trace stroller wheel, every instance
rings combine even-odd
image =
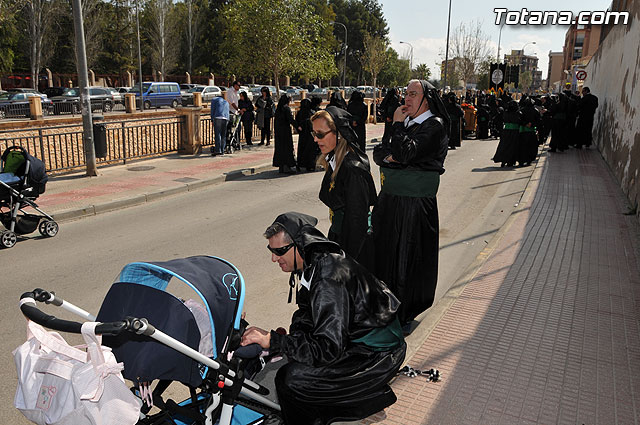
[[[58,224],[55,221],[43,220],[40,224],[38,228],[39,231],[42,236],[49,237],[53,237],[57,235],[59,228]]]
[[[15,245],[17,241],[17,237],[15,233],[9,230],[6,230],[1,233],[0,234],[0,245],[1,245],[6,248],[11,248]]]

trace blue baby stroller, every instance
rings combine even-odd
[[[139,425],[178,425],[215,424],[224,425],[275,424],[280,423],[278,404],[268,399],[269,390],[247,379],[247,370],[260,370],[250,365],[261,362],[255,358],[260,351],[259,347],[240,347],[239,343],[246,324],[241,318],[245,292],[243,277],[237,268],[226,260],[209,256],[196,256],[188,258],[156,263],[137,262],[126,265],[108,292],[96,317],[58,297],[54,293],[38,289],[22,295],[21,310],[26,317],[48,328],[65,332],[79,333],[82,324],[63,320],[47,315],[36,307],[36,301],[63,307],[87,320],[100,322],[95,333],[103,335],[103,344],[111,348],[117,360],[124,363],[123,376],[134,384],[132,390],[144,400]],[[163,399],[163,394],[172,382],[180,382],[189,388],[190,397],[181,402]],[[195,299],[183,300],[172,293],[182,293],[190,289]],[[149,414],[152,405],[160,409],[159,413]],[[156,384],[152,392],[148,390],[154,380]]]
[[[45,171],[44,162],[30,155],[22,146],[11,146],[5,150],[0,158],[0,221],[6,229],[0,233],[0,246],[7,248],[13,247],[17,241],[17,235],[29,234],[38,229],[42,236],[53,237],[58,233],[58,225],[53,218],[40,209],[35,201],[44,192],[48,178]],[[24,211],[24,207],[30,207],[40,214],[28,213]]]

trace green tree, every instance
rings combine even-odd
[[[425,64],[421,62],[412,72],[412,78],[414,79],[429,80],[430,77],[431,79],[431,71],[429,67]]]
[[[478,69],[477,82],[477,89],[482,90],[488,90],[490,87],[490,74],[491,60],[492,59],[488,58],[481,63]]]
[[[400,58],[397,52],[392,48],[387,48],[387,60],[384,67],[381,70],[379,76],[379,85],[387,87],[405,86],[411,78],[411,73],[409,60]]]
[[[14,63],[14,58],[18,47],[19,35],[16,26],[16,11],[18,7],[17,1],[7,0],[0,0],[0,74],[10,73],[13,69]]]
[[[331,67],[333,59],[327,46],[322,46],[318,41],[327,23],[314,14],[306,1],[302,0],[237,0],[223,8],[223,15],[228,27],[227,37],[222,48],[233,50],[233,54],[228,57],[225,62],[227,72],[239,75],[269,75],[273,80],[279,95],[279,77],[283,75],[335,75],[335,66]]]
[[[347,40],[348,44],[347,57],[347,85],[357,85],[363,81],[364,75],[362,56],[364,49],[364,38],[367,34],[374,37],[387,37],[389,31],[382,10],[381,6],[377,0],[328,0],[335,13],[335,21],[342,23],[346,26],[348,35]],[[333,32],[335,37],[340,43],[344,43],[345,32],[342,26],[335,25]],[[334,54],[339,58],[340,51],[335,49]]]
[[[364,40],[364,50],[362,54],[362,60],[364,68],[372,77],[374,90],[374,99],[377,98],[377,78],[379,74],[386,62],[388,57],[387,53],[388,41],[386,38],[373,36],[366,34]],[[374,101],[374,111],[373,109],[374,121],[376,118],[376,104]]]

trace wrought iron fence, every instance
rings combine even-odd
[[[165,117],[120,121],[94,122],[94,126],[104,126],[104,133],[106,137],[106,157],[97,159],[98,164],[104,164],[124,162],[131,159],[151,156],[179,150],[181,130],[183,123],[182,117]],[[44,127],[4,131],[0,131],[0,152],[10,146],[15,145],[22,146],[35,156],[43,160],[48,171],[65,171],[85,166],[82,123],[71,125]],[[94,140],[97,136],[100,131],[94,131]]]

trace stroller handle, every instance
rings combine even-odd
[[[63,332],[81,334],[82,323],[59,319],[40,310],[37,306],[37,301],[58,306],[62,305],[62,299],[58,297],[53,293],[37,288],[31,292],[27,292],[21,295],[20,300],[20,308],[23,314],[26,318],[47,328]],[[119,322],[101,323],[96,328],[96,334],[109,335],[117,335],[131,326],[130,321],[117,321]]]

